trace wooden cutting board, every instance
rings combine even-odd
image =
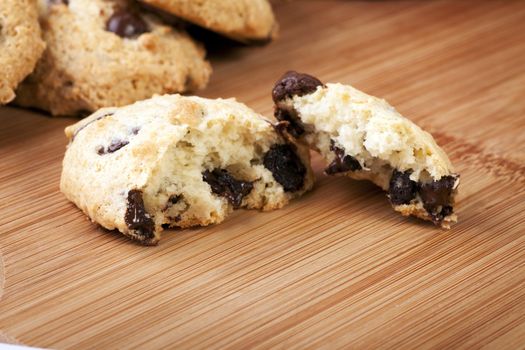
[[[62,129],[74,119],[53,119],[37,113],[8,107],[0,109],[0,339],[38,347],[107,349],[122,348],[232,349],[267,348],[295,349],[376,348],[475,348],[510,349],[525,348],[525,1],[305,1],[275,5],[283,33],[278,41],[264,47],[247,48],[222,45],[210,54],[215,71],[208,89],[201,93],[207,97],[236,97],[263,114],[272,114],[270,91],[275,80],[288,68],[312,73],[325,81],[348,82],[371,94],[387,98],[399,110],[433,133],[461,174],[458,224],[448,232],[413,219],[405,219],[392,211],[383,193],[369,183],[323,176],[321,159],[313,157],[318,180],[315,190],[282,210],[266,213],[239,211],[219,226],[166,232],[160,246],[145,248],[95,226],[57,191],[66,140]]]

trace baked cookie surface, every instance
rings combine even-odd
[[[38,22],[37,7],[36,0],[2,0],[0,3],[0,104],[5,104],[13,100],[15,96],[15,90],[18,85],[26,76],[32,72],[45,47],[44,41],[42,40],[40,27]]]
[[[345,175],[355,179],[370,180],[387,192],[394,209],[406,216],[411,215],[430,221],[445,228],[457,220],[454,210],[454,200],[459,182],[459,175],[455,173],[452,165],[444,151],[437,145],[432,136],[401,115],[385,101],[366,94],[348,85],[336,84],[322,84],[316,77],[295,72],[287,72],[276,84],[272,93],[276,105],[275,114],[277,119],[288,123],[288,131],[322,155],[327,165],[325,172],[330,175]]]
[[[219,223],[234,209],[241,208],[268,210],[280,208],[312,187],[313,177],[309,162],[309,149],[303,145],[296,145],[278,133],[270,122],[235,100],[214,100],[176,95],[163,95],[122,108],[105,108],[65,130],[70,142],[64,160],[60,186],[62,192],[94,221],[108,229],[115,229],[144,244],[156,244],[164,227],[186,227]]]
[[[248,42],[255,41],[263,42],[272,40],[276,36],[278,27],[273,13],[271,5],[268,0],[158,0],[141,0],[141,2],[150,6],[166,12],[187,21],[216,32],[236,40]]]
[[[16,103],[22,106],[38,108],[49,111],[54,115],[72,115],[89,113],[107,106],[121,106],[159,94],[181,92],[202,88],[206,85],[212,68],[205,59],[205,50],[184,33],[163,25],[153,16],[138,12],[131,1],[117,0],[40,0],[40,19],[47,48],[33,73],[19,87]]]

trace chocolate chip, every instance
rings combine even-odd
[[[278,183],[281,184],[286,192],[294,192],[299,190],[303,187],[306,169],[301,160],[296,153],[292,145],[288,144],[281,144],[279,145],[273,145],[267,153],[265,154],[263,162],[265,167],[272,172],[273,176]]]
[[[181,195],[176,195],[174,194],[170,196],[163,210],[165,211],[169,210],[172,206],[178,203],[184,197]]]
[[[182,195],[171,195],[168,200],[168,202],[172,205],[177,204],[180,200],[181,198],[182,200]]]
[[[142,239],[154,239],[154,222],[149,214],[146,212],[143,200],[142,191],[135,189],[128,191],[127,203],[127,207],[125,215],[125,222],[129,230],[138,235]]]
[[[362,168],[358,160],[350,155],[345,155],[344,149],[335,146],[333,139],[330,146],[330,150],[334,152],[336,156],[334,160],[329,165],[325,170],[325,174],[332,175],[338,173],[346,172],[351,171],[361,170]]]
[[[141,129],[140,127],[133,127],[131,130],[131,131],[133,135],[137,135]]]
[[[130,143],[126,140],[120,140],[116,139],[118,140],[112,140],[110,144],[106,149],[102,146],[97,147],[97,152],[99,155],[103,155],[109,153],[113,153],[119,150]]]
[[[149,31],[147,23],[137,14],[133,12],[126,10],[117,10],[108,20],[106,26],[107,30],[116,34],[121,37],[126,38],[131,38],[139,35]]]
[[[411,180],[410,177],[411,171],[400,172],[395,169],[390,180],[389,191],[390,202],[394,205],[408,204],[416,195],[418,188],[417,182]]]
[[[220,196],[225,197],[236,209],[240,206],[244,197],[250,193],[253,188],[253,183],[236,179],[223,169],[215,169],[212,171],[206,170],[202,175],[204,181],[210,185],[212,192]]]
[[[453,209],[452,206],[447,206],[449,205],[442,207],[441,215],[444,217],[448,216],[453,213]]]
[[[107,149],[107,153],[111,153],[115,152],[119,150],[125,146],[129,144],[129,141],[123,140],[113,140]]]
[[[272,97],[275,103],[279,103],[278,102],[295,95],[302,96],[316,91],[317,87],[323,85],[321,81],[311,75],[299,73],[294,71],[287,71],[276,83],[272,92]]]
[[[425,209],[432,217],[436,221],[441,221],[446,216],[452,214],[451,200],[451,196],[456,180],[456,176],[444,176],[439,180],[428,183],[422,184],[419,192]]]
[[[291,135],[297,138],[305,132],[304,125],[300,119],[296,111],[292,109],[286,108],[276,107],[274,114],[275,118],[280,121],[284,121],[288,122],[286,129]]]

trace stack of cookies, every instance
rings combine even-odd
[[[190,24],[200,26],[235,40],[248,43],[269,41],[275,37],[277,27],[271,6],[267,0],[141,0],[37,0],[2,0],[0,7],[0,105],[13,101],[17,105],[45,110],[56,116],[85,115],[104,107],[125,105],[160,94],[194,91],[205,87],[211,73],[211,68],[202,46],[182,29]]]

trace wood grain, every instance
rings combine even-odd
[[[4,286],[0,309],[0,336],[34,346],[57,348],[90,348],[265,349],[408,348],[420,349],[467,348],[508,349],[525,348],[525,35],[525,1],[302,1],[275,5],[282,29],[281,39],[265,47],[248,48],[223,45],[215,49],[211,57],[215,70],[210,86],[201,94],[207,97],[236,97],[258,111],[271,115],[270,89],[280,74],[289,69],[310,72],[325,81],[344,81],[374,95],[385,97],[403,113],[431,132],[450,155],[462,177],[459,211],[460,222],[450,231],[442,231],[426,223],[400,217],[390,209],[383,193],[370,184],[323,176],[320,158],[313,156],[318,180],[315,190],[284,209],[269,213],[237,212],[223,224],[206,228],[166,232],[159,247],[144,248],[94,226],[57,191],[65,143],[63,128],[74,120],[49,118],[37,113],[8,107],[0,109],[0,256],[4,263],[0,286]]]

